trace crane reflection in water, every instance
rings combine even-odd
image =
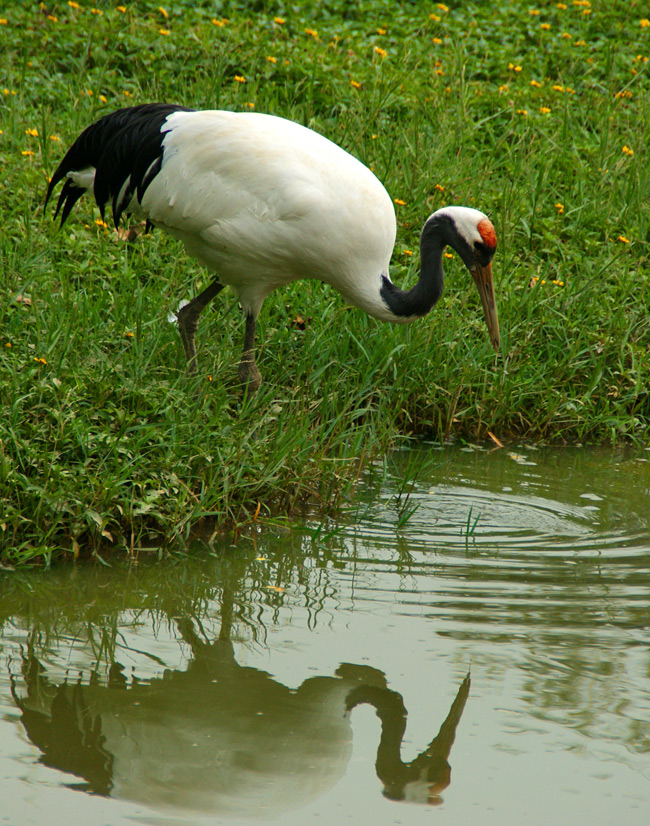
[[[37,653],[33,633],[22,653],[21,677],[11,674],[12,695],[22,714],[21,721],[30,740],[41,752],[41,763],[83,779],[69,787],[92,793],[138,802],[152,807],[182,809],[225,815],[271,815],[299,807],[332,787],[344,775],[352,747],[351,710],[363,703],[371,704],[382,723],[375,767],[386,798],[440,804],[440,794],[450,783],[451,771],[448,758],[470,689],[469,673],[463,680],[444,723],[425,750],[411,762],[402,762],[401,749],[407,714],[401,694],[388,688],[383,672],[365,665],[342,664],[333,675],[307,678],[296,690],[287,687],[262,670],[238,664],[231,639],[232,601],[224,599],[219,637],[211,641],[202,631],[198,619],[173,618],[179,636],[192,650],[186,670],[165,670],[161,677],[144,681],[126,676],[120,663],[114,662],[105,680],[94,671],[75,680],[51,681]]]

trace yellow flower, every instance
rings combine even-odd
[[[445,4],[441,3],[437,3],[437,8],[442,11],[444,12],[448,12],[450,10],[449,9]]]
[[[125,331],[124,335],[127,337],[132,338],[134,338],[134,333],[131,331]]]
[[[540,11],[536,9],[531,9],[533,10],[529,10],[529,14],[533,16],[537,16],[540,15]]]
[[[542,83],[536,80],[531,80],[530,85],[536,88],[540,88],[542,87]]]
[[[559,2],[561,3],[557,3],[556,6],[559,10],[565,10],[567,9],[567,5],[565,3]]]
[[[559,202],[555,204],[555,208],[557,211],[559,215],[564,214],[564,206],[563,204]]]
[[[449,252],[445,252],[444,255],[444,257],[449,259],[453,258],[453,254]]]
[[[8,25],[8,20],[5,18],[0,18],[0,25]]]
[[[629,244],[631,242],[625,236],[621,235],[619,235],[616,240],[621,243],[625,244]]]
[[[563,86],[559,84],[554,84],[552,87],[553,90],[560,92],[564,92],[565,90]]]
[[[379,35],[385,35],[387,34],[387,30],[384,28],[377,28],[377,30],[376,30]]]
[[[508,84],[503,84],[498,87],[498,92],[503,93],[507,91],[508,89]]]
[[[60,138],[56,135],[55,134],[51,134],[49,137],[49,139],[56,142],[60,142]]]
[[[551,29],[551,25],[547,23],[542,23],[540,26],[541,29],[547,31]]]
[[[213,25],[220,27],[224,27],[225,23],[221,20],[219,20],[215,18],[214,17],[211,21]]]
[[[240,83],[246,83],[246,80],[244,76],[239,75],[235,75],[234,77],[234,81]]]
[[[438,45],[442,44],[443,40],[437,37],[434,37],[432,40],[433,43],[437,45]]]
[[[511,61],[508,65],[508,69],[512,70],[516,72],[521,72],[523,68],[519,65],[513,64]]]
[[[443,186],[439,184],[435,184],[434,189],[435,190],[440,192],[444,192],[445,190],[444,186]]]
[[[48,14],[47,17],[47,19],[53,22],[58,22],[58,18],[54,15],[52,14]]]
[[[622,153],[630,157],[634,155],[634,150],[625,144],[622,148]]]
[[[359,89],[361,87],[361,83],[357,81],[353,80],[351,80],[350,83],[355,89]]]
[[[274,22],[279,25],[283,25],[285,23],[285,19],[280,17],[277,17],[277,16],[273,18],[273,22]]]
[[[169,16],[167,11],[162,7],[158,7],[158,10],[166,20]]]
[[[408,249],[404,249],[403,252],[404,255],[408,256],[412,256],[413,254],[412,250]]]
[[[91,13],[96,15],[101,16],[103,15],[103,11],[96,8],[91,8]]]
[[[539,111],[543,114],[549,114],[551,111],[551,109],[547,107],[543,106],[541,106]]]
[[[127,9],[126,7],[122,5],[119,5],[115,8],[122,13],[126,13]]]
[[[318,32],[314,29],[310,28],[306,28],[305,27],[304,32],[310,36],[316,38],[318,38]]]
[[[577,46],[584,46],[586,45],[586,41],[582,40],[577,40],[579,41],[575,41],[574,45]]]
[[[441,17],[440,16],[433,13],[432,12],[429,16],[429,18],[435,22],[439,22],[441,21]]]
[[[406,202],[403,200],[398,198],[394,198],[394,202],[398,205],[406,205]]]
[[[273,56],[267,56],[266,59],[269,62],[273,64],[276,64],[277,62],[277,58]]]
[[[627,90],[623,90],[616,93],[615,94],[615,98],[619,99],[620,98],[632,98],[632,93],[628,88]]]
[[[47,365],[47,361],[44,358],[34,357],[34,361],[44,365]]]
[[[68,6],[71,8],[76,9],[80,9],[80,5],[74,0],[68,0]]]
[[[39,134],[37,129],[35,128],[29,128],[25,130],[26,134],[33,137],[38,137]]]
[[[99,97],[101,102],[103,103],[107,103],[107,99],[104,95],[100,95]]]
[[[525,109],[518,109],[517,108],[516,113],[521,115],[523,116],[527,116],[528,115],[528,111]]]
[[[375,46],[374,48],[374,52],[378,54],[380,57],[385,58],[387,55],[387,51],[379,46]]]
[[[650,27],[650,19],[645,18],[647,19],[642,19],[639,21],[642,28],[645,28]]]
[[[95,224],[100,227],[105,228],[107,229],[108,227],[107,223],[100,218],[96,218],[98,219],[95,219]]]
[[[572,39],[572,35],[571,34],[567,32],[563,32],[561,35],[562,38],[565,39],[569,40]]]
[[[35,153],[31,150],[22,150],[21,154],[24,156],[33,156]]]
[[[129,91],[124,89],[123,94],[126,97],[132,97],[132,93]]]
[[[251,102],[245,102],[243,105],[251,109],[254,109],[255,107],[255,103]]]
[[[168,36],[170,34],[170,30],[169,29],[161,28],[159,30],[159,34],[164,36]]]

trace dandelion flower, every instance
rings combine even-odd
[[[554,205],[557,211],[560,215],[564,214],[564,205],[559,202]]]
[[[531,80],[530,83],[530,85],[536,88],[541,88],[543,84],[540,82],[536,80]]]
[[[647,19],[642,19],[639,21],[642,28],[646,28],[650,27],[650,19],[645,18]]]
[[[617,241],[624,244],[628,244],[630,243],[629,239],[622,235],[617,236]]]
[[[551,111],[550,107],[542,106],[539,111],[543,114],[549,114]]]
[[[74,0],[68,0],[68,6],[73,9],[80,9],[80,5]]]
[[[35,153],[31,150],[22,150],[21,154],[24,156],[33,156],[34,154]]]
[[[235,75],[234,77],[234,81],[242,84],[247,82],[244,76],[239,75]]]
[[[634,150],[625,144],[622,148],[622,153],[628,156],[628,157],[632,157],[634,154]]]
[[[384,28],[377,28],[377,34],[382,35],[382,36],[387,34],[387,30]]]
[[[517,108],[516,113],[521,115],[523,116],[527,116],[528,115],[528,111],[525,109],[518,109]]]
[[[453,258],[453,254],[448,252],[445,252],[444,255],[444,257],[449,259]]]
[[[119,5],[115,8],[121,13],[126,13],[127,9],[126,7],[122,5]]]
[[[273,22],[274,22],[279,25],[283,25],[285,23],[285,19],[280,17],[277,17],[277,16],[273,18]]]
[[[35,361],[38,363],[45,365],[47,365],[47,360],[41,357],[34,357],[34,361]]]
[[[29,128],[25,130],[26,134],[33,137],[38,137],[39,134],[37,129],[35,128]]]
[[[318,38],[318,33],[315,29],[311,28],[305,28],[304,31],[306,34],[316,39]]]
[[[214,17],[211,21],[213,25],[220,27],[224,27],[225,23],[221,20],[219,20],[215,18]]]
[[[404,249],[403,252],[404,255],[408,256],[412,256],[413,254],[412,250],[408,249]]]
[[[435,22],[439,22],[441,21],[441,17],[440,16],[433,13],[431,13],[428,18]]]
[[[541,29],[545,31],[547,31],[551,29],[551,25],[548,23],[542,23],[540,26]]]
[[[359,89],[361,87],[361,83],[357,81],[353,80],[351,80],[350,83],[355,89]]]
[[[540,11],[536,9],[532,9],[528,11],[531,16],[538,16],[540,15]]]
[[[161,28],[159,30],[159,34],[164,36],[168,36],[170,34],[170,30],[169,29]]]
[[[443,43],[442,39],[437,37],[433,37],[435,38],[432,38],[432,42],[437,45],[439,45]]]
[[[450,10],[449,9],[446,5],[442,3],[438,3],[437,6],[438,9],[444,12],[448,12]]]
[[[551,87],[554,91],[563,92],[565,91],[564,86],[563,86],[560,84],[555,84]]]
[[[406,205],[406,202],[403,200],[398,198],[394,198],[394,202],[398,205],[403,206],[401,205]]]
[[[277,58],[273,56],[267,56],[266,58],[267,62],[269,62],[273,64],[276,64],[277,62]]]
[[[165,8],[161,7],[158,7],[158,10],[166,20],[169,16],[168,13]]]
[[[435,184],[434,189],[435,190],[440,192],[444,192],[445,191],[445,187],[439,184]]]
[[[387,51],[379,46],[375,46],[374,48],[374,52],[378,54],[380,57],[385,58],[387,55]]]

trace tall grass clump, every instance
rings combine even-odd
[[[364,460],[405,436],[466,434],[551,440],[648,441],[650,355],[648,273],[650,230],[650,83],[650,25],[638,3],[614,2],[423,4],[377,0],[358,3],[186,2],[9,2],[0,19],[0,212],[0,559],[9,564],[117,546],[132,552],[142,544],[171,542],[201,523],[241,522],[310,500],[327,511],[350,493]],[[169,236],[119,233],[103,224],[89,198],[81,202],[61,232],[41,208],[47,180],[69,144],[90,121],[117,107],[161,99],[203,108],[253,109],[294,119],[330,137],[372,168],[396,200],[398,235],[391,274],[403,285],[417,277],[419,229],[429,213],[448,202],[477,206],[492,216],[500,240],[495,265],[502,332],[501,355],[492,354],[474,292],[458,260],[448,259],[446,292],[431,316],[408,327],[391,327],[368,318],[319,283],[301,282],[267,299],[258,330],[263,388],[254,399],[242,399],[235,380],[243,327],[234,297],[224,292],[203,316],[199,333],[201,376],[188,379],[178,335],[167,313],[205,284],[205,276]]]

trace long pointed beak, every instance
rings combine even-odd
[[[497,307],[495,297],[491,262],[486,266],[482,266],[476,263],[470,270],[471,274],[475,282],[480,295],[484,311],[485,318],[488,328],[490,339],[495,351],[499,352],[500,336]]]

